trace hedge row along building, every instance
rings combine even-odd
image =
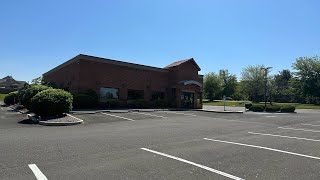
[[[152,101],[157,99],[161,99],[169,103],[172,107],[181,108],[202,108],[202,92],[203,76],[197,73],[201,70],[193,58],[175,62],[163,68],[154,67],[125,62],[103,58],[80,54],[44,74],[43,75],[43,80],[48,83],[52,83],[59,87],[74,93],[79,93],[91,89],[95,91],[100,96],[100,102],[106,102],[110,99],[117,99],[126,102],[127,100],[142,99],[148,101]]]

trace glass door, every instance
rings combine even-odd
[[[194,106],[194,93],[190,92],[182,92],[181,97],[181,107],[186,108],[193,108]]]

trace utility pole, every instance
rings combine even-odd
[[[264,71],[264,95],[265,107],[264,108],[266,112],[267,101],[267,97],[266,99],[267,93],[267,77],[269,69],[272,69],[272,67],[269,67],[265,68],[263,67],[260,69]]]

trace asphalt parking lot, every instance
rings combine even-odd
[[[51,127],[29,124],[24,115],[11,111],[1,106],[0,115],[0,179],[320,179],[320,111],[300,111],[296,114],[249,113],[239,114],[227,114],[193,111],[168,111],[117,113],[74,114],[77,118],[84,119],[84,124],[75,126]]]

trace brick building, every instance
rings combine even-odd
[[[175,62],[163,68],[152,67],[148,66],[124,62],[81,54],[73,58],[49,71],[43,75],[44,82],[53,83],[60,88],[65,89],[73,93],[80,93],[92,88],[100,97],[100,102],[104,102],[110,99],[118,99],[122,101],[137,99],[143,99],[147,101],[151,101],[157,99],[162,99],[168,102],[173,106],[179,108],[202,108],[202,92],[203,76],[198,74],[200,68],[193,58]]]

